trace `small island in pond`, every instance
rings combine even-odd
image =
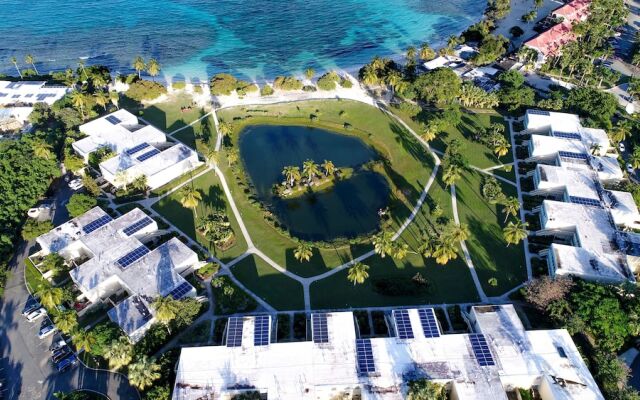
[[[317,164],[312,160],[309,159],[304,162],[301,168],[297,166],[284,166],[282,173],[284,179],[282,183],[274,185],[274,194],[280,197],[289,199],[301,196],[308,193],[313,193],[323,191],[332,188],[337,180],[348,179],[353,175],[355,169],[346,167],[342,168],[336,167],[332,161],[326,160],[321,164]]]

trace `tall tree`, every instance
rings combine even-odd
[[[109,98],[112,104],[118,109],[119,109],[119,96],[118,92],[114,90],[109,93]]]
[[[329,160],[324,160],[324,161],[321,166],[324,171],[326,176],[331,176],[335,174],[336,170],[336,168],[333,162]]]
[[[420,58],[423,60],[428,61],[433,59],[436,55],[435,51],[432,49],[428,43],[423,43],[420,48]]]
[[[146,66],[144,59],[140,56],[138,56],[133,60],[132,67],[137,71],[138,75],[138,78],[141,79],[141,71],[145,70]]]
[[[128,365],[131,361],[133,356],[133,346],[126,336],[120,336],[117,340],[113,340],[104,353],[104,357],[108,360],[110,369],[116,370]]]
[[[372,243],[374,246],[374,250],[376,254],[380,255],[381,259],[388,255],[392,256],[394,248],[393,247],[393,232],[383,231],[372,237]]]
[[[77,317],[77,313],[73,310],[68,310],[70,311],[60,312],[54,316],[54,321],[58,329],[64,333],[68,334],[74,330],[75,330],[78,325]]]
[[[457,165],[453,164],[447,167],[444,171],[443,176],[443,181],[447,187],[448,186],[455,185],[455,184],[461,177],[461,169]]]
[[[151,386],[155,381],[161,377],[160,370],[160,366],[156,364],[154,359],[144,355],[136,362],[129,365],[128,372],[128,377],[131,384],[141,390]]]
[[[103,107],[106,112],[107,109],[107,105],[109,101],[109,98],[107,94],[103,91],[99,90],[94,95],[95,100],[96,104]]]
[[[45,306],[48,309],[55,309],[56,305],[60,304],[62,301],[64,296],[64,292],[61,288],[55,287],[49,285],[41,284],[36,291],[36,295],[40,300],[41,304]]]
[[[312,179],[320,173],[318,165],[312,160],[308,160],[304,161],[303,166],[303,175],[307,176],[307,181],[308,185],[311,185]]]
[[[356,262],[350,267],[349,267],[347,275],[347,279],[355,285],[364,283],[364,282],[369,276],[368,271],[370,267],[360,262]]]
[[[10,59],[10,62],[13,64],[21,79],[23,78],[22,74],[18,66],[17,62],[17,58],[14,56],[13,55]]]
[[[300,262],[306,261],[306,262],[310,261],[310,260],[313,255],[313,250],[311,246],[309,244],[305,243],[300,243],[294,251],[294,257]]]
[[[182,189],[181,194],[180,202],[183,207],[191,209],[194,213],[197,219],[197,213],[196,209],[202,199],[201,193],[196,189],[188,185]]]
[[[85,108],[86,102],[85,95],[79,91],[75,90],[74,89],[69,96],[74,107],[80,110],[82,118],[85,119],[84,106]]]
[[[84,330],[85,329],[80,329],[75,331],[75,332],[72,336],[73,343],[74,343],[78,352],[83,350],[87,352],[91,352],[92,348],[96,345],[97,340],[93,332]]]
[[[52,160],[55,159],[55,155],[54,155],[52,150],[52,146],[47,143],[43,140],[34,140],[32,144],[33,153],[37,157],[48,160]]]
[[[301,180],[300,168],[296,166],[285,166],[282,173],[284,175],[285,179],[289,185],[289,186],[294,187],[295,183]]]
[[[528,234],[526,228],[528,224],[516,219],[515,223],[511,221],[504,227],[503,232],[504,239],[507,241],[508,245],[513,244],[518,244],[522,240],[526,238]]]
[[[33,68],[37,75],[39,75],[39,73],[35,65],[35,59],[33,55],[29,54],[28,53],[25,57],[25,63],[30,64],[31,64]]]
[[[148,62],[146,68],[147,66],[147,72],[155,81],[155,77],[159,75],[161,68],[161,67],[157,60],[153,58],[151,58]]]
[[[505,219],[504,221],[505,223],[510,216],[517,216],[520,209],[520,203],[518,198],[512,196],[504,199],[501,203],[504,206],[502,211],[505,215]]]
[[[169,324],[175,319],[178,311],[178,307],[175,300],[170,296],[166,296],[164,297],[160,296],[153,301],[152,306],[156,313],[156,318],[158,321],[166,326],[168,331],[170,332],[169,328]]]

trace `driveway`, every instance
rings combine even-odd
[[[137,390],[130,386],[127,379],[121,375],[106,371],[97,371],[81,365],[74,369],[58,374],[51,363],[48,349],[52,339],[40,340],[37,334],[43,319],[33,323],[27,322],[21,313],[29,294],[24,285],[24,259],[35,244],[34,242],[21,242],[16,249],[16,255],[9,265],[10,274],[5,291],[4,297],[0,299],[0,378],[4,383],[4,395],[7,400],[21,399],[30,400],[51,399],[56,391],[67,392],[79,388],[92,390],[105,394],[112,399],[140,399]],[[57,209],[54,219],[57,224],[64,221],[67,216],[64,207]],[[69,193],[61,187],[60,195],[54,200],[58,206],[69,198]]]

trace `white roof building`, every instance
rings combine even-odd
[[[51,105],[56,101],[65,96],[71,90],[64,86],[47,86],[45,81],[18,81],[16,82],[0,80],[0,105],[4,106],[23,105],[32,105],[41,102]]]
[[[198,263],[198,257],[196,253],[176,238],[174,238],[152,250],[142,243],[147,239],[152,238],[158,229],[157,223],[143,212],[137,208],[114,220],[100,208],[96,207],[84,214],[71,220],[36,239],[42,248],[41,256],[54,252],[59,254],[76,267],[69,272],[72,279],[82,293],[82,297],[93,303],[101,302],[113,295],[126,292],[129,296],[109,312],[109,317],[125,331],[133,342],[139,340],[154,321],[153,311],[148,305],[158,296],[171,296],[178,298],[195,295],[195,289],[180,275]]]
[[[475,334],[442,334],[432,308],[394,310],[389,319],[394,337],[358,339],[353,313],[349,312],[320,313],[311,315],[311,340],[302,342],[274,343],[276,329],[270,316],[232,317],[227,324],[225,346],[182,348],[173,395],[173,400],[192,400],[204,398],[228,399],[237,394],[256,391],[273,399],[327,399],[358,395],[360,399],[399,400],[405,398],[408,380],[426,378],[448,385],[453,400],[507,399],[519,388],[536,390],[542,400],[561,399],[604,399],[566,330],[525,331],[512,305],[472,307],[470,315]]]
[[[111,150],[118,154],[126,150],[145,143],[158,144],[166,143],[166,137],[164,133],[153,126],[140,123],[138,118],[125,109],[121,109],[113,113],[96,119],[80,126],[80,131],[88,136],[73,143],[74,150],[87,161],[89,154],[105,146],[111,148]]]

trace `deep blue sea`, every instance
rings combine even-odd
[[[130,72],[131,60],[137,55],[158,58],[168,78],[204,79],[220,71],[233,73],[257,81],[280,74],[300,73],[309,66],[321,71],[335,68],[348,70],[367,62],[375,55],[390,56],[401,54],[410,45],[427,41],[433,44],[442,43],[450,35],[458,33],[480,18],[487,0],[101,0],[0,0],[0,72],[12,72],[8,57],[15,56],[21,61],[28,52],[35,55],[39,69],[46,71],[74,66],[79,58],[87,58],[87,64],[102,63],[121,73]]]

